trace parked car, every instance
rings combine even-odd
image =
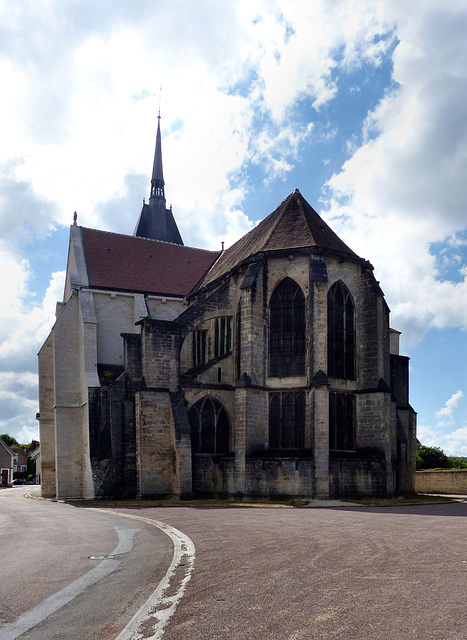
[[[22,478],[18,478],[13,481],[14,486],[15,485],[22,485],[26,484],[26,481]]]

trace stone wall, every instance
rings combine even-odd
[[[90,498],[94,497],[90,457],[87,374],[91,372],[93,362],[90,355],[90,349],[85,348],[85,334],[87,329],[86,304],[84,309],[77,294],[73,294],[63,309],[53,329],[54,361],[54,414],[56,457],[56,498]]]
[[[390,394],[383,392],[374,392],[357,394],[357,418],[356,443],[358,448],[370,448],[377,447],[386,453],[386,447],[388,435]]]
[[[180,348],[180,327],[177,323],[163,320],[146,320],[143,325],[142,338],[142,373],[147,387],[160,388],[166,388],[175,391],[180,386],[180,362],[179,358]]]
[[[51,333],[46,340],[40,350],[38,356],[39,378],[39,416],[41,451],[41,496],[48,498],[53,498],[56,494],[55,446],[54,409],[54,377],[53,354],[53,334]]]
[[[246,496],[255,498],[260,497],[268,499],[293,498],[313,498],[316,492],[315,487],[315,478],[314,461],[310,458],[285,457],[263,458],[252,456],[246,459],[245,471],[246,477]]]
[[[467,495],[467,470],[427,470],[425,471],[417,471],[415,475],[415,489],[417,493],[429,493],[452,494]]]
[[[198,497],[213,497],[224,498],[231,497],[235,494],[234,475],[234,460],[232,455],[216,456],[208,454],[197,454],[193,456],[193,492]]]
[[[391,487],[387,487],[387,470],[384,460],[332,458],[329,465],[330,471],[330,498],[334,498],[358,496],[382,496],[391,495]]]
[[[136,437],[137,496],[141,498],[146,497],[173,497],[178,495],[177,478],[177,466],[175,444],[175,432],[171,399],[168,392],[153,390],[140,390],[135,394]]]

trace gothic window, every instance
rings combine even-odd
[[[328,295],[328,376],[343,379],[355,379],[355,341],[354,318],[354,307],[350,293],[342,282],[338,281],[330,289]]]
[[[241,330],[241,300],[240,300],[237,308],[236,321],[236,379],[239,379],[241,375]]]
[[[206,363],[206,342],[207,330],[197,330],[192,333],[192,360],[193,366],[197,366]]]
[[[278,377],[304,375],[305,371],[305,297],[299,285],[289,278],[285,278],[275,289],[271,297],[270,304],[270,377]]]
[[[329,396],[329,446],[330,450],[353,450],[355,447],[354,427],[355,421],[355,396],[351,394],[331,392]]]
[[[220,357],[231,351],[231,318],[228,317],[215,318],[214,333],[214,358]]]
[[[269,448],[274,449],[299,449],[304,447],[305,425],[305,396],[303,393],[291,392],[272,394],[270,398],[269,427]]]
[[[230,450],[230,422],[228,414],[220,402],[208,396],[199,401],[191,407],[188,413],[188,417],[191,428],[191,435],[192,449],[193,453],[228,453]]]

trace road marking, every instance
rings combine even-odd
[[[12,623],[7,624],[0,628],[0,640],[14,640],[43,621],[82,593],[88,588],[114,572],[119,565],[121,560],[110,558],[102,561],[95,567],[82,576],[65,587],[60,591],[47,598],[37,606],[21,615]],[[118,537],[118,543],[111,555],[119,555],[130,552],[134,546],[133,537],[140,529],[132,529],[115,527]]]
[[[144,522],[157,527],[172,539],[174,547],[174,553],[172,561],[164,577],[146,602],[133,617],[115,640],[160,640],[168,622],[174,613],[189,581],[193,570],[195,557],[195,548],[191,539],[180,531],[163,522],[148,518],[105,509],[91,508],[97,511]],[[164,595],[171,591],[173,595]]]

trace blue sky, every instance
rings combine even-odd
[[[463,0],[421,2],[358,0],[287,0],[161,1],[27,0],[17,3],[0,1],[0,75],[5,91],[0,108],[0,253],[3,304],[0,315],[0,430],[25,441],[37,436],[37,351],[52,325],[56,300],[61,300],[69,229],[75,209],[81,225],[132,234],[144,196],[148,198],[159,100],[161,107],[166,193],[186,244],[207,248],[228,246],[270,212],[296,187],[354,251],[371,261],[391,309],[391,326],[401,331],[401,352],[411,357],[411,402],[419,416],[419,440],[452,454],[467,455],[467,213],[467,128],[464,109],[467,101],[467,8]]]

